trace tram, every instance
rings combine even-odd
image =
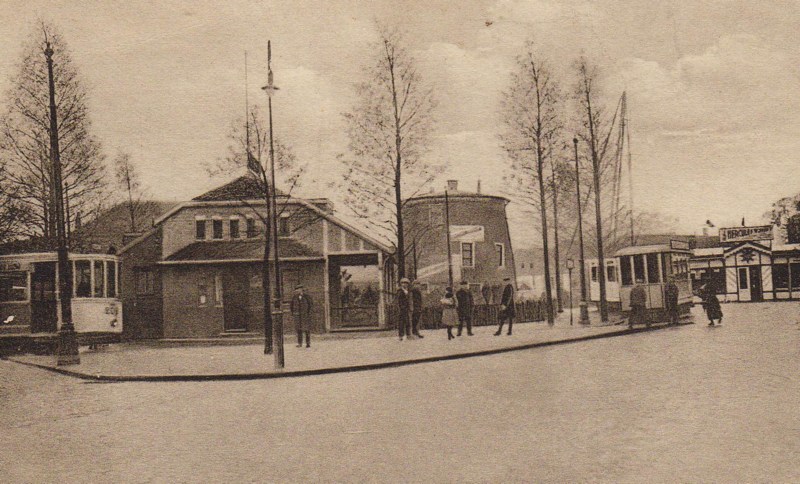
[[[27,253],[0,256],[0,335],[40,335],[55,334],[61,326],[61,317],[58,290],[59,274],[57,268],[57,254],[53,252],[43,253]],[[69,254],[69,261],[72,266],[73,280],[72,319],[80,341],[93,343],[118,341],[122,332],[122,307],[119,295],[119,262],[116,255],[106,254]]]
[[[625,247],[615,254],[619,269],[619,293],[622,312],[630,312],[630,294],[634,286],[643,286],[647,295],[647,310],[650,321],[667,321],[665,299],[667,282],[671,281],[678,287],[678,302],[679,314],[687,314],[692,305],[692,297],[689,261],[691,254],[688,243],[684,241],[673,240],[668,244]]]

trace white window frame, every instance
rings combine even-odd
[[[194,235],[195,240],[208,240],[208,228],[207,223],[206,225],[207,220],[205,216],[195,216]],[[197,237],[197,223],[202,221],[204,223],[203,238]]]
[[[461,261],[462,267],[473,268],[475,267],[475,242],[461,242],[460,252],[461,254]],[[468,265],[464,263],[464,247],[468,245],[471,249],[471,263],[472,264]]]
[[[501,250],[500,264],[496,267],[502,268],[506,268],[506,258],[505,247],[503,243],[494,243],[495,248],[499,247]]]

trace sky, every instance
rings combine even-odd
[[[549,1],[545,0],[417,1],[228,1],[224,2],[3,0],[0,4],[0,92],[4,93],[20,59],[22,46],[40,17],[56,23],[70,47],[74,61],[88,90],[93,129],[110,161],[120,150],[129,153],[153,199],[185,201],[225,181],[208,175],[205,167],[226,156],[231,126],[245,111],[244,54],[247,50],[249,102],[266,109],[266,97],[259,87],[266,82],[266,43],[272,40],[275,83],[282,89],[273,101],[275,133],[311,168],[300,194],[331,197],[337,203],[339,191],[329,187],[344,174],[336,155],[348,151],[342,115],[354,105],[354,83],[362,80],[361,69],[371,59],[370,43],[376,39],[376,21],[401,27],[424,80],[433,88],[439,105],[429,160],[450,165],[442,179],[459,179],[462,188],[473,189],[480,178],[484,192],[502,193],[507,160],[498,143],[500,98],[526,40],[538,44],[568,91],[575,82],[572,62],[583,54],[602,69],[601,90],[611,108],[626,90],[631,132],[635,210],[663,213],[681,233],[698,233],[707,219],[720,226],[761,223],[774,200],[800,191],[800,3],[789,1]],[[522,246],[538,245],[528,231],[513,229]]]

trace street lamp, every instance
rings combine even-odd
[[[582,224],[582,211],[581,206],[580,183],[578,151],[577,147],[578,143],[577,138],[573,138],[575,160],[576,178],[577,205],[578,219],[579,246],[580,278],[581,291],[580,314],[579,322],[582,324],[589,324],[588,308],[586,296],[586,280],[585,259],[583,235]]]
[[[570,314],[570,325],[573,325],[573,310],[572,287],[572,271],[574,268],[574,259],[570,258],[566,260],[566,268],[568,269],[569,287]]]

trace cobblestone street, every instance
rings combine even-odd
[[[5,448],[0,454],[0,479],[4,482],[366,482],[579,482],[797,482],[800,478],[800,412],[799,408],[800,309],[796,303],[724,304],[725,319],[722,328],[708,328],[695,307],[697,324],[612,338],[496,355],[367,372],[276,380],[230,382],[93,384],[0,360],[0,420]]]

